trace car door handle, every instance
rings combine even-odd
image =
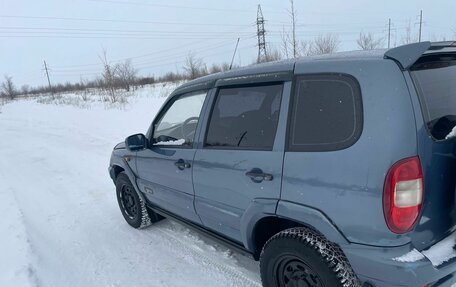
[[[185,168],[189,168],[191,167],[190,163],[187,162],[182,159],[179,159],[176,163],[175,161],[175,166],[180,170],[184,170]]]
[[[252,181],[256,183],[260,183],[264,181],[271,181],[273,180],[273,176],[272,174],[264,173],[261,169],[257,168],[255,168],[245,173],[246,176],[251,178]]]

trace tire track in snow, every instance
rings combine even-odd
[[[258,282],[247,276],[233,267],[228,265],[221,264],[210,258],[204,255],[202,251],[192,246],[190,246],[177,237],[171,232],[165,228],[161,227],[158,227],[155,229],[161,233],[175,245],[179,246],[179,249],[186,253],[188,255],[194,258],[197,258],[211,268],[215,269],[222,272],[226,275],[239,282],[243,282],[247,283],[243,286],[254,287],[262,287],[261,283]]]
[[[6,237],[11,236],[10,243],[13,243],[15,247],[12,254],[10,250],[5,250],[1,252],[5,261],[8,261],[8,265],[14,265],[11,267],[15,268],[14,281],[26,281],[27,286],[39,287],[40,286],[37,274],[36,269],[32,263],[33,258],[36,256],[33,251],[33,245],[30,240],[30,237],[27,231],[27,224],[20,205],[13,189],[7,187],[6,191],[1,193],[3,204],[8,203],[7,210],[4,212],[13,213],[15,218],[15,222],[9,222],[13,225],[16,227],[11,233],[8,226],[0,225],[1,234]],[[21,241],[22,247],[17,248],[19,239]],[[5,258],[5,253],[10,255]],[[6,247],[7,249],[9,244],[7,242]],[[4,232],[2,227],[6,227]],[[20,257],[21,262],[17,262]],[[2,278],[0,278],[0,282],[2,282]],[[5,245],[1,246],[5,248]]]

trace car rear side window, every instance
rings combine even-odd
[[[293,151],[333,151],[347,148],[354,144],[360,136],[362,131],[362,102],[360,88],[358,82],[352,77],[346,75],[336,74],[325,74],[323,75],[308,75],[298,77],[295,83],[295,90],[291,108],[291,117],[288,140],[288,150]]]
[[[274,143],[278,123],[283,84],[274,84],[276,85],[255,86],[226,88],[221,88],[218,93],[213,108],[210,119],[205,142],[205,147],[211,148],[232,149],[271,150]]]

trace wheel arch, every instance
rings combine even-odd
[[[119,173],[123,172],[127,175],[135,190],[138,195],[142,201],[146,202],[145,198],[143,194],[140,190],[137,184],[135,174],[130,166],[131,161],[125,160],[129,158],[129,155],[124,155],[120,156],[112,156],[111,159],[111,172],[113,177],[114,183]]]
[[[115,182],[118,176],[121,172],[125,172],[125,169],[119,165],[116,164],[112,166],[113,179]]]
[[[305,206],[289,202],[274,200],[263,199],[253,201],[241,220],[241,229],[242,239],[245,246],[253,255],[257,261],[264,245],[271,237],[280,232],[290,228],[301,227],[307,228],[321,235],[330,241],[339,245],[345,245],[349,243],[342,233],[336,227],[323,213],[315,209]]]

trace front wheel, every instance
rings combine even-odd
[[[327,241],[324,237],[313,231],[305,228],[293,228],[281,232],[272,237],[265,245],[261,254],[260,261],[261,276],[264,287],[361,287],[360,283],[342,251],[339,247]]]
[[[145,203],[138,195],[135,189],[131,183],[127,175],[122,172],[118,176],[116,180],[116,186],[117,200],[121,211],[124,218],[130,226],[135,227],[133,228],[141,229],[149,226],[153,223],[159,221],[162,217],[147,208]]]

